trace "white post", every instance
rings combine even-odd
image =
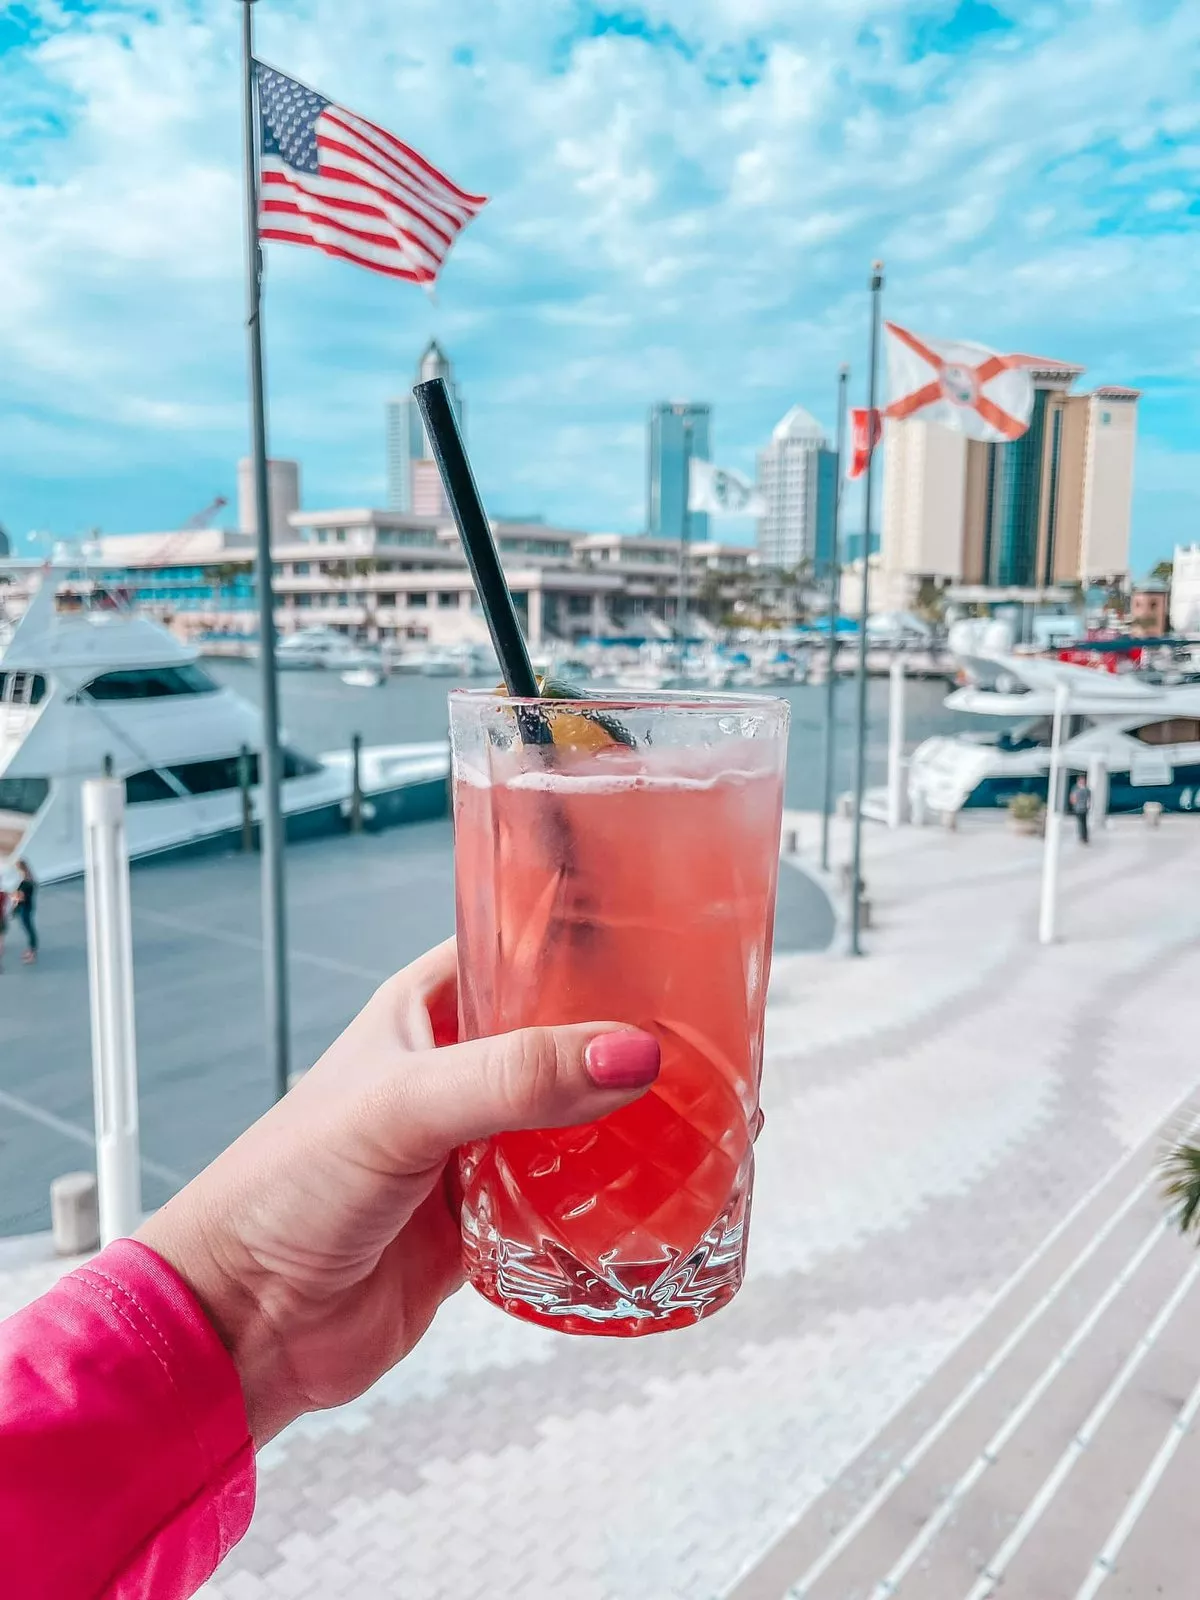
[[[1089,765],[1087,782],[1092,798],[1090,820],[1094,828],[1107,828],[1108,822],[1109,792],[1110,788],[1107,764],[1103,756],[1094,756]]]
[[[1065,683],[1060,682],[1056,687],[1050,764],[1048,778],[1048,791],[1039,918],[1039,942],[1044,945],[1052,943],[1056,935],[1058,869],[1061,840],[1062,811],[1061,806],[1061,748],[1069,691]]]
[[[131,1234],[140,1224],[142,1216],[129,873],[125,821],[124,785],[120,780],[106,778],[86,780],[82,786],[93,1076],[101,1244]]]
[[[543,593],[540,583],[531,583],[528,592],[528,616],[527,631],[529,646],[540,650],[544,639],[543,606]]]
[[[905,732],[905,663],[903,657],[898,651],[890,665],[887,783],[887,826],[893,830],[900,828],[905,819],[905,771],[904,754]]]

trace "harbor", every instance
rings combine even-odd
[[[269,1600],[398,1584],[433,1600],[518,1599],[566,1583],[585,1600],[842,1600],[849,1594],[983,1600],[1013,1571],[1035,1591],[1090,1600],[1116,1560],[1135,1586],[1165,1563],[1152,1530],[1190,1457],[1190,1397],[1200,1373],[1185,1328],[1200,1264],[1169,1222],[1154,1172],[1168,1141],[1200,1114],[1200,1087],[1176,1038],[1200,935],[1187,884],[1199,861],[1200,688],[1146,666],[1118,674],[1043,651],[955,656],[952,680],[910,672],[909,650],[893,649],[886,678],[863,674],[862,866],[855,886],[858,695],[765,651],[733,669],[766,678],[790,713],[750,1275],[731,1308],[634,1358],[614,1341],[562,1340],[459,1294],[440,1313],[432,1340],[351,1405],[301,1419],[261,1453],[256,1524],[202,1592],[216,1600]],[[140,1203],[156,1209],[267,1110],[276,1094],[262,1018],[261,787],[237,749],[258,744],[260,662],[198,653],[128,607],[75,607],[29,609],[4,655],[10,851],[39,853],[40,960],[0,976],[0,1311],[17,1308],[67,1268],[48,1234],[54,1181],[96,1160],[87,884],[59,843],[77,786],[105,767],[129,817]],[[287,895],[288,1058],[301,1077],[388,977],[455,929],[453,841],[447,809],[447,695],[488,682],[487,662],[371,675],[342,657],[279,674]],[[665,1437],[674,1460],[649,1525],[616,1460]],[[726,693],[688,675],[686,653],[624,656],[615,674],[656,673],[641,694]],[[1090,784],[1093,837],[1063,838],[1061,806],[1069,774]],[[544,670],[575,671],[601,696],[605,674],[584,642]],[[465,1561],[447,1496],[489,1511]],[[517,1537],[539,1515],[570,1540]],[[584,1504],[606,1538],[578,1538]]]
[[[1198,391],[1184,327],[1193,277],[1200,15],[1194,7],[788,6],[299,7],[294,0],[138,8],[93,1],[6,11],[0,506],[0,1600],[1195,1600],[1200,1554],[1191,1490],[1200,1462],[1200,1079],[1192,1045],[1200,958],[1200,544],[1195,543]]]
[[[132,893],[145,1197],[147,1205],[161,1202],[269,1105],[274,1091],[263,1065],[259,859],[235,823],[206,839],[152,854],[133,868]],[[300,1068],[316,1059],[384,977],[454,930],[452,838],[443,797],[430,816],[354,836],[342,811],[312,837],[292,841],[288,854],[293,1059]],[[53,1177],[87,1160],[93,1135],[83,883],[70,872],[63,883],[44,885],[39,905],[43,948],[37,969],[20,971],[14,929],[3,976],[4,1055],[0,1070],[0,1235],[32,1233],[49,1225],[48,1189]],[[335,671],[281,674],[281,722],[286,745],[348,758],[356,735],[364,747],[434,749],[445,739],[447,693],[475,682],[400,674],[367,693],[345,683]],[[786,790],[789,805],[809,808],[821,802],[824,690],[816,685],[782,686],[793,713]],[[833,938],[834,920],[826,895],[801,874],[788,872],[781,883],[776,939],[780,952],[822,948]],[[910,731],[915,738],[952,730],[966,721],[943,708],[944,685],[911,684]],[[877,785],[886,777],[887,684],[871,683],[872,730],[867,749],[869,778]],[[259,694],[256,668],[250,662],[209,660],[204,668],[216,683],[250,707]],[[835,769],[838,788],[848,789],[853,779],[853,710],[849,691],[838,690]],[[114,723],[102,730],[114,749]]]

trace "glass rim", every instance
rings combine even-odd
[[[660,711],[684,711],[713,714],[782,711],[790,716],[791,704],[785,696],[718,691],[705,692],[688,690],[618,691],[610,695],[581,696],[577,698],[521,697],[486,689],[455,688],[448,693],[449,705],[533,708],[612,712]]]

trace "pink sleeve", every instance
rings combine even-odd
[[[0,1562],[4,1593],[27,1600],[181,1600],[199,1587],[248,1527],[254,1504],[253,1452],[236,1368],[189,1290],[157,1254],[133,1240],[117,1241],[30,1306],[0,1324]]]

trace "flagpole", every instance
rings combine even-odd
[[[261,325],[261,250],[258,232],[257,124],[251,0],[242,0],[244,179],[247,330],[256,526],[256,575],[263,734],[259,773],[264,987],[268,1052],[277,1099],[287,1093],[290,1053],[283,833],[273,585]]]
[[[865,787],[867,700],[867,626],[869,615],[869,563],[873,503],[875,414],[877,405],[877,371],[881,302],[884,279],[882,262],[875,261],[870,277],[871,315],[869,359],[867,433],[868,451],[865,481],[861,595],[859,619],[855,776],[852,855],[850,955],[861,956],[861,909],[862,811]]]
[[[836,449],[837,476],[834,505],[827,616],[828,635],[825,704],[822,819],[820,865],[823,871],[829,871],[829,845],[830,821],[834,803],[834,774],[837,632],[839,612],[841,502],[844,468],[846,404],[849,367],[843,363],[839,371],[837,396]]]
[[[690,469],[692,450],[692,419],[686,413],[682,419],[683,493],[681,521],[676,618],[676,626],[679,637],[679,661],[681,670],[686,656],[687,643],[685,630],[687,601],[687,546],[690,521]]]

